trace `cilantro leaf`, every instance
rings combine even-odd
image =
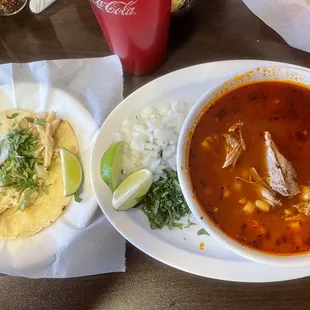
[[[35,119],[31,117],[25,117],[26,120],[30,123],[34,123]]]
[[[18,210],[23,211],[24,211],[24,210],[26,206],[29,201],[30,197],[33,192],[33,190],[29,188],[25,190],[23,194],[22,198],[18,206]]]
[[[197,230],[197,234],[198,236],[203,235],[209,235],[209,233],[203,228],[201,229],[198,231]]]
[[[191,213],[186,203],[181,190],[176,172],[171,169],[169,170],[163,170],[167,178],[161,178],[157,181],[153,183],[148,193],[144,196],[139,205],[142,206],[142,209],[148,219],[151,229],[160,229],[166,226],[170,229],[173,227],[177,227],[182,228],[184,225],[178,222],[181,218]]]
[[[183,223],[180,223],[176,222],[178,223],[174,223],[173,222],[172,227],[176,227],[181,229],[182,231],[183,227]]]
[[[197,225],[197,224],[190,221],[190,219],[188,219],[188,223],[187,224],[184,228],[186,229],[192,226]]]
[[[8,119],[12,119],[16,118],[19,114],[20,113],[14,113],[10,116],[7,116]]]
[[[37,159],[34,155],[37,143],[37,139],[28,130],[13,127],[7,134],[2,143],[2,148],[7,150],[7,155],[2,162],[0,166],[0,187],[11,187],[18,191],[24,192],[24,197],[26,192],[30,193],[39,188],[39,185],[35,167]],[[23,211],[25,204],[21,204],[20,209]]]
[[[75,193],[74,195],[75,201],[79,203],[82,202],[82,198],[79,196],[83,193],[82,192],[81,186]]]
[[[45,126],[49,123],[47,121],[42,119],[36,118],[35,121],[35,123],[41,126]]]

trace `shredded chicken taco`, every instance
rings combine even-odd
[[[54,222],[64,211],[72,198],[63,195],[62,171],[59,149],[64,147],[76,155],[78,154],[78,144],[73,130],[69,122],[58,119],[54,112],[37,114],[18,110],[7,110],[0,113],[0,239],[11,239],[27,237],[37,233]]]

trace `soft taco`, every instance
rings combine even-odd
[[[11,239],[28,237],[37,233],[54,222],[64,211],[72,198],[63,195],[62,169],[59,149],[64,147],[76,155],[78,154],[78,143],[74,132],[69,122],[57,118],[55,112],[37,114],[19,110],[7,110],[0,113],[0,239]]]

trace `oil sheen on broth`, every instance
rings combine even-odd
[[[260,82],[243,86],[233,90],[216,100],[201,116],[194,130],[190,144],[188,162],[189,172],[195,196],[204,212],[228,235],[243,244],[261,251],[277,254],[291,254],[310,251],[310,90],[297,84],[282,82]],[[272,139],[278,151],[293,168],[297,174],[295,193],[285,196],[274,190],[270,186],[270,174],[267,163],[266,131]],[[227,155],[227,135],[233,138],[232,144],[237,141],[245,144],[239,148],[239,156],[235,157],[235,162],[223,168]],[[267,191],[274,195],[275,204],[271,203],[262,193],[262,187],[256,183],[266,183]],[[250,176],[253,169],[258,175],[258,179]],[[280,165],[276,163],[274,169],[278,169]]]

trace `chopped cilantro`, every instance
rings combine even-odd
[[[8,119],[12,119],[16,118],[19,114],[20,113],[14,113],[10,116],[7,116]]]
[[[172,227],[176,227],[181,229],[182,231],[183,227],[183,223],[175,222],[177,223],[173,223],[172,226]]]
[[[45,126],[49,123],[47,121],[42,119],[36,118],[35,121],[35,123],[41,126]]]
[[[166,226],[170,229],[173,227],[183,228],[183,224],[177,222],[183,217],[190,214],[190,210],[187,205],[181,191],[176,171],[170,170],[164,170],[167,178],[161,178],[157,181],[153,183],[148,193],[143,198],[140,203],[144,212],[148,219],[151,229],[160,229]]]
[[[31,117],[25,117],[26,120],[30,123],[34,123],[35,119]]]
[[[2,148],[7,149],[8,153],[7,158],[0,167],[0,180],[1,186],[11,186],[18,191],[23,191],[28,188],[35,189],[38,187],[38,182],[35,169],[36,159],[34,156],[37,140],[30,132],[24,129],[19,128],[10,130],[3,141],[4,145]]]
[[[76,192],[74,195],[75,201],[79,203],[82,202],[82,198],[79,196],[83,193],[82,192],[81,186]]]
[[[198,236],[203,235],[209,235],[209,234],[206,230],[202,228],[203,229],[200,229],[197,233]]]
[[[36,164],[40,162],[40,159],[34,156],[38,141],[36,137],[28,130],[20,128],[16,125],[6,134],[5,138],[1,141],[0,156],[2,160],[0,162],[0,187],[13,187],[16,191],[24,193],[17,209],[23,211],[31,198],[31,196],[34,192],[38,192],[42,189],[39,183],[35,168]]]
[[[197,224],[190,221],[190,219],[188,219],[188,223],[187,224],[184,228],[186,229],[192,226],[197,225]]]
[[[29,200],[31,195],[33,192],[34,191],[30,188],[27,188],[23,193],[22,199],[21,200],[18,206],[18,210],[23,211],[24,211],[25,208]]]

